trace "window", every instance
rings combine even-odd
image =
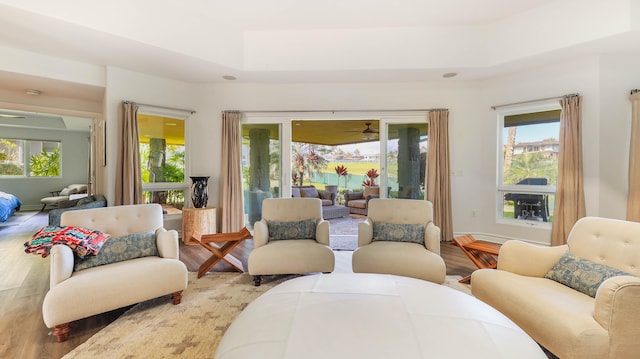
[[[524,223],[541,222],[552,222],[555,187],[557,182],[558,164],[560,108],[556,103],[533,108],[501,112],[499,118],[500,122],[499,171],[497,198],[499,219],[520,221]]]
[[[139,145],[143,194],[144,203],[160,203],[167,214],[180,214],[185,202],[185,194],[189,188],[185,178],[186,158],[185,133],[185,119],[149,114],[139,111],[138,116]]]
[[[61,165],[60,142],[54,141],[27,140],[19,139],[0,139],[0,176],[41,177],[56,177],[61,175]]]

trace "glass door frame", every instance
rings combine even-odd
[[[379,120],[380,166],[380,175],[379,187],[387,188],[388,175],[386,171],[388,124],[428,123],[427,111],[410,111],[401,110],[397,111],[306,111],[258,112],[244,112],[240,125],[251,124],[280,124],[281,157],[280,176],[280,196],[284,198],[291,197],[291,166],[285,165],[291,163],[292,121],[317,120],[335,121],[348,120]],[[386,192],[382,190],[379,197],[383,198],[387,197]]]

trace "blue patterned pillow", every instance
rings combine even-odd
[[[611,267],[576,257],[568,251],[567,251],[544,277],[556,281],[573,289],[579,291],[592,297],[595,297],[597,291],[602,282],[612,277],[632,274],[630,274]]]
[[[314,239],[316,230],[316,219],[305,219],[307,220],[282,222],[272,221],[268,221],[269,240],[305,239]]]
[[[423,224],[401,224],[382,222],[373,222],[373,241],[391,241],[415,243],[424,245],[425,228]]]
[[[160,256],[156,244],[156,240],[155,231],[141,233],[129,234],[124,236],[108,239],[103,245],[97,255],[93,256],[88,256],[83,259],[77,257],[74,264],[74,271],[76,271],[102,265],[143,257],[150,256]]]

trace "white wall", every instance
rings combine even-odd
[[[564,62],[544,67],[526,70],[480,82],[466,82],[453,79],[434,82],[408,83],[319,83],[297,84],[200,84],[186,83],[115,68],[106,68],[104,113],[107,126],[107,141],[106,196],[113,204],[118,142],[118,112],[122,100],[196,110],[189,123],[188,135],[192,146],[191,166],[187,174],[211,176],[209,184],[209,206],[218,206],[220,175],[220,118],[222,110],[352,110],[449,108],[450,115],[451,168],[457,175],[452,177],[453,221],[455,233],[471,233],[497,240],[516,238],[542,243],[549,243],[550,230],[523,226],[495,224],[496,204],[497,113],[490,106],[579,92],[583,97],[583,145],[587,214],[623,218],[625,213],[630,111],[628,95],[630,89],[640,87],[640,70],[635,69],[639,56],[593,56]]]

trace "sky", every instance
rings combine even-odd
[[[531,142],[541,141],[548,138],[552,138],[559,139],[559,122],[555,122],[553,123],[541,124],[522,126],[518,126],[516,133],[516,143]],[[506,142],[507,139],[508,129],[505,128],[503,132],[503,140]]]

